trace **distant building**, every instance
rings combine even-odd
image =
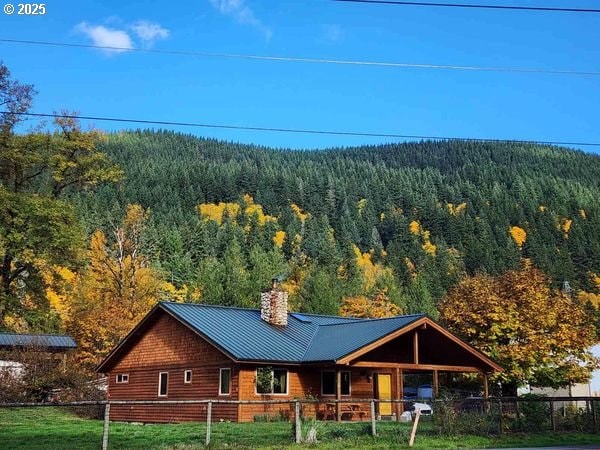
[[[27,351],[31,351],[55,354],[58,358],[62,358],[64,365],[66,362],[66,356],[68,352],[77,348],[75,341],[69,336],[65,335],[43,334],[0,333],[0,370],[10,371],[12,375],[21,375],[23,370],[23,364],[18,359],[18,352]]]

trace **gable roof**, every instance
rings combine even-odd
[[[261,319],[259,310],[181,303],[162,302],[161,307],[237,361],[264,361],[298,363],[320,362],[325,361],[334,362],[341,357],[378,339],[424,316],[423,315],[401,316],[388,319],[363,319],[292,313],[288,315],[288,325],[284,327],[274,327]]]
[[[273,326],[261,319],[260,310],[188,303],[160,302],[111,352],[98,367],[97,371],[101,372],[124,350],[129,338],[138,333],[145,323],[159,311],[168,314],[217,348],[234,361],[241,362],[282,363],[288,364],[335,363],[369,345],[412,328],[425,320],[441,328],[423,314],[407,315],[381,319],[365,319],[298,313],[288,313],[288,325],[284,327]],[[453,337],[458,344],[477,354],[485,364],[493,368],[498,367],[493,361],[457,338]]]
[[[75,342],[71,337],[66,335],[34,334],[0,333],[0,349],[11,349],[27,347],[31,347],[42,348],[51,351],[62,351],[76,348],[77,346]]]

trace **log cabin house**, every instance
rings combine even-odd
[[[108,375],[108,400],[285,400],[317,398],[323,401],[339,399],[402,399],[404,373],[425,371],[433,374],[433,392],[437,393],[439,372],[471,372],[481,374],[487,397],[487,374],[502,370],[495,362],[449,332],[425,315],[409,315],[380,319],[362,319],[287,312],[287,292],[279,290],[275,281],[272,289],[261,294],[261,310],[186,303],[159,302],[147,315],[108,355],[96,370]],[[115,404],[111,406],[111,420],[146,422],[173,422],[206,420],[206,404],[169,405]],[[244,422],[256,420],[260,416],[290,413],[290,404],[230,404],[213,404],[212,419]],[[369,406],[357,407],[322,403],[313,412],[322,419],[363,419]],[[402,404],[379,402],[376,415],[386,418],[400,417]]]

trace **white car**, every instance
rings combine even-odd
[[[413,416],[416,415],[416,411],[420,411],[421,415],[425,415],[430,416],[433,414],[431,406],[427,404],[418,402],[413,403],[413,411],[412,409]]]

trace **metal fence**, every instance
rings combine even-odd
[[[321,424],[335,423],[338,428],[361,422],[363,426],[354,428],[359,433],[377,436],[381,429],[384,434],[407,425],[393,424],[402,420],[410,422],[416,409],[421,409],[422,417],[421,435],[495,435],[514,432],[559,432],[564,431],[598,433],[600,426],[600,398],[588,397],[491,398],[487,399],[472,397],[462,399],[408,400],[345,399],[341,400],[306,399],[242,401],[230,400],[201,400],[95,401],[0,404],[0,409],[54,407],[77,409],[87,408],[87,417],[100,419],[102,427],[101,441],[103,450],[109,449],[111,427],[117,426],[111,420],[111,410],[122,406],[151,408],[157,406],[179,408],[197,405],[202,414],[198,415],[196,436],[202,435],[201,442],[195,441],[194,445],[208,445],[214,441],[212,433],[216,423],[223,422],[215,412],[224,405],[243,407],[263,405],[265,413],[253,416],[254,421],[277,421],[292,422],[289,439],[298,443],[311,438],[311,428],[316,429]],[[381,414],[385,406],[385,414]]]

